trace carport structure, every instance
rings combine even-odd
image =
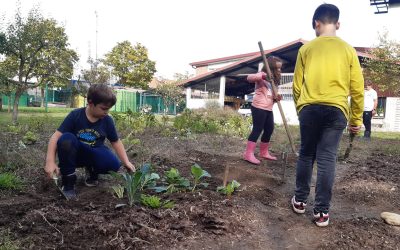
[[[194,77],[182,83],[186,90],[187,108],[200,108],[205,106],[206,102],[211,101],[217,101],[221,106],[225,105],[229,105],[237,107],[238,103],[243,100],[245,95],[254,92],[254,85],[250,84],[246,81],[246,74],[257,73],[262,66],[262,58],[260,52],[255,52],[253,53],[245,54],[246,58],[223,67]],[[301,39],[296,40],[276,48],[264,51],[265,54],[277,56],[283,59],[282,73],[293,73],[298,51],[301,46],[308,41]],[[202,62],[198,62],[200,65]]]
[[[218,102],[220,106],[228,105],[237,109],[244,100],[245,95],[254,92],[254,84],[249,84],[246,80],[246,74],[256,73],[262,68],[262,58],[260,52],[251,53],[191,63],[192,66],[201,67],[217,63],[225,66],[196,76],[181,83],[186,89],[186,104],[189,109],[205,107],[207,102]],[[285,88],[290,92],[294,69],[298,52],[301,46],[308,42],[302,39],[298,39],[278,47],[263,51],[266,54],[280,57],[283,61],[281,84],[285,84]],[[371,57],[368,53],[369,48],[359,47],[355,47],[361,64],[365,58]]]

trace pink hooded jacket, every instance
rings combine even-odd
[[[256,107],[257,108],[265,110],[272,111],[273,106],[274,102],[273,94],[271,84],[265,80],[263,80],[263,76],[267,74],[263,72],[259,72],[255,74],[251,74],[247,76],[247,81],[253,83],[255,83],[255,93],[253,99],[252,106]]]

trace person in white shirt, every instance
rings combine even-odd
[[[369,140],[371,135],[371,121],[372,117],[376,114],[376,110],[378,102],[377,92],[372,88],[372,83],[369,79],[365,81],[364,102],[363,123],[365,127],[364,136],[365,139]]]

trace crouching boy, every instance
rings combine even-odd
[[[129,161],[123,145],[117,134],[116,128],[112,119],[108,114],[111,107],[115,105],[116,101],[116,97],[111,88],[104,84],[93,84],[89,89],[87,95],[87,106],[84,108],[79,108],[74,110],[69,113],[60,126],[51,137],[49,141],[46,159],[46,163],[44,170],[49,178],[53,178],[54,174],[58,175],[61,173],[62,186],[61,190],[67,199],[75,198],[76,194],[74,186],[77,178],[76,173],[76,168],[85,166],[87,175],[85,181],[86,186],[97,186],[98,174],[106,174],[111,171],[118,171],[122,162],[123,166],[129,171],[135,171],[134,165]],[[107,137],[118,157],[118,159],[104,143]],[[57,152],[59,162],[58,167],[55,160]]]

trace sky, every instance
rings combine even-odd
[[[112,0],[19,0],[24,16],[34,6],[38,6],[43,16],[52,18],[65,27],[71,48],[78,52],[80,60],[76,67],[76,72],[88,67],[87,60],[89,55],[93,58],[101,58],[120,42],[127,40],[133,44],[140,43],[148,49],[150,59],[156,62],[157,76],[171,79],[174,73],[195,73],[188,63],[258,51],[258,41],[262,42],[264,49],[270,49],[301,38],[307,40],[313,39],[315,35],[311,25],[312,16],[316,8],[323,3],[332,3],[339,7],[341,13],[340,18],[341,26],[336,34],[353,46],[369,47],[377,44],[378,33],[387,30],[390,39],[400,41],[400,8],[389,9],[389,14],[374,14],[375,7],[369,5],[370,0],[333,0],[329,1],[315,0],[249,0],[245,1],[237,0]],[[16,11],[17,0],[1,0],[0,17],[5,23],[12,21]]]

